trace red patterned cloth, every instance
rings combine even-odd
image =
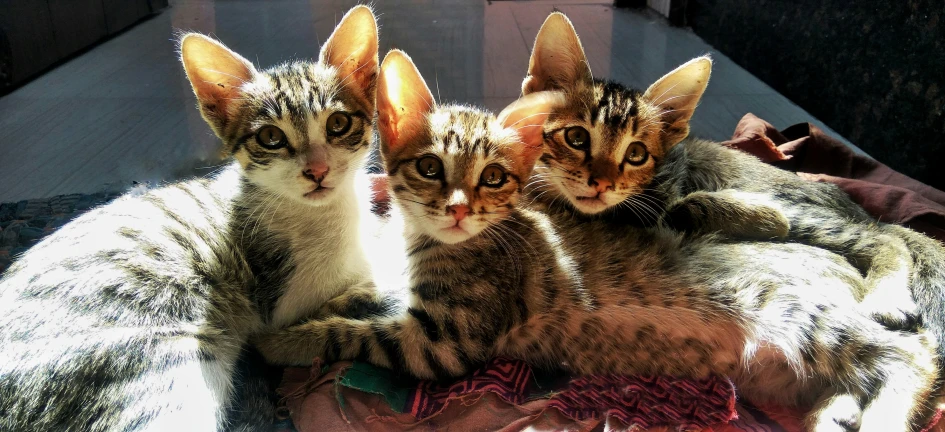
[[[646,428],[658,426],[672,425],[684,430],[700,430],[706,427],[727,422],[737,417],[735,409],[735,390],[729,380],[715,376],[700,380],[680,379],[663,376],[652,377],[607,375],[577,378],[571,381],[567,389],[551,398],[549,407],[558,409],[568,417],[577,420],[596,419],[610,417],[620,420],[623,424]]]
[[[478,369],[467,377],[453,383],[444,384],[433,381],[421,381],[413,392],[408,395],[405,410],[418,419],[425,419],[442,411],[450,401],[470,394],[492,392],[508,403],[519,405],[525,401],[528,388],[532,378],[531,369],[524,363],[520,361],[501,358],[495,358],[483,367]]]

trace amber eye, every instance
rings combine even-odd
[[[488,165],[482,172],[480,178],[480,184],[490,187],[500,187],[506,182],[507,178],[506,173],[503,168],[497,165]]]
[[[567,144],[577,149],[582,149],[589,145],[590,139],[588,131],[581,127],[571,127],[565,130],[564,137]]]
[[[644,144],[640,142],[634,142],[629,145],[627,150],[625,158],[626,162],[632,165],[641,165],[647,161],[648,157],[648,153],[646,148]]]
[[[350,129],[351,123],[351,118],[349,114],[342,112],[335,112],[329,116],[326,127],[328,134],[332,136],[339,136],[344,134]]]
[[[277,127],[268,125],[259,129],[256,134],[256,140],[262,147],[273,150],[282,148],[287,145],[287,140],[283,131]]]
[[[427,178],[438,178],[442,177],[442,162],[437,157],[428,155],[417,160],[416,166],[420,175]]]

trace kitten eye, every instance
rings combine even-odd
[[[259,145],[265,148],[273,150],[282,148],[287,145],[287,140],[283,131],[277,127],[268,125],[259,129],[256,134],[256,139]]]
[[[648,153],[646,148],[644,144],[640,142],[634,142],[629,145],[627,150],[625,158],[626,162],[632,165],[641,165],[647,161],[648,157]]]
[[[417,169],[420,175],[427,178],[440,178],[442,175],[442,162],[437,157],[428,155],[420,158],[416,164]]]
[[[350,129],[351,123],[351,118],[349,114],[342,112],[335,112],[328,117],[326,128],[329,136],[339,136],[344,134]]]
[[[497,165],[488,165],[482,172],[480,178],[480,184],[491,187],[500,187],[507,181],[507,175],[503,168]]]
[[[588,131],[581,127],[571,127],[565,130],[564,137],[567,144],[574,148],[579,149],[586,147],[589,143],[590,139]]]

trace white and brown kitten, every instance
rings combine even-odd
[[[401,315],[363,319],[332,317],[306,321],[255,339],[264,357],[278,364],[309,365],[316,356],[325,360],[358,359],[427,379],[458,376],[498,355],[522,359],[538,367],[565,368],[574,373],[664,374],[697,378],[713,373],[731,376],[742,395],[754,401],[818,408],[807,418],[812,430],[822,432],[857,426],[863,431],[906,432],[925,422],[930,412],[926,401],[937,375],[932,352],[924,336],[891,331],[856,311],[854,294],[864,280],[844,259],[823,250],[797,244],[719,242],[711,235],[689,239],[668,230],[646,230],[605,221],[574,218],[561,212],[541,213],[518,202],[543,143],[541,127],[550,109],[562,101],[560,93],[538,92],[525,97],[496,115],[470,107],[437,104],[409,57],[394,50],[383,61],[378,87],[378,131],[393,198],[407,225],[411,300],[409,309]]]
[[[712,63],[708,57],[697,58],[668,73],[642,92],[617,83],[594,79],[577,34],[566,16],[558,12],[550,14],[538,33],[522,93],[551,90],[564,91],[567,101],[550,115],[545,126],[546,150],[537,164],[534,182],[536,195],[565,202],[581,214],[614,220],[659,219],[682,231],[719,232],[734,237],[793,241],[824,248],[846,257],[868,279],[860,309],[893,328],[908,329],[927,326],[937,337],[941,351],[945,353],[945,249],[937,241],[903,227],[877,222],[835,185],[811,182],[738,151],[712,142],[689,138],[689,121],[708,84]]]
[[[256,411],[233,407],[234,386],[251,393],[247,383],[234,379],[236,364],[250,336],[265,329],[294,322],[352,286],[364,289],[371,271],[363,248],[365,224],[369,224],[369,189],[362,170],[372,140],[378,58],[377,26],[371,9],[361,6],[348,11],[322,49],[318,62],[291,62],[262,71],[218,42],[198,34],[184,34],[180,41],[181,58],[204,117],[222,141],[224,154],[237,160],[214,176],[171,184],[137,196],[127,195],[91,211],[56,232],[20,257],[0,280],[0,431],[262,430],[273,424],[272,411],[261,404]]]

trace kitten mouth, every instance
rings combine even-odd
[[[320,185],[314,189],[304,194],[303,196],[309,199],[313,199],[313,200],[322,198],[329,194],[334,188],[325,187]]]
[[[456,222],[449,226],[442,228],[441,230],[445,232],[452,233],[467,233],[468,235],[468,231],[467,231],[461,227],[461,221],[456,221]]]
[[[574,201],[575,207],[579,210],[586,213],[598,213],[608,208],[610,206],[605,202],[599,194],[592,196],[574,196],[575,200]]]

